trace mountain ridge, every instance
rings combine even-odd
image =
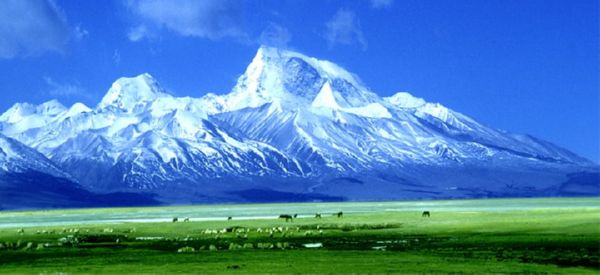
[[[0,210],[9,209],[69,208],[74,207],[97,207],[145,205],[156,205],[161,203],[154,199],[152,194],[145,194],[120,192],[104,194],[99,194],[91,192],[79,184],[75,178],[63,171],[54,163],[38,152],[26,146],[15,140],[0,134],[0,199]]]
[[[479,183],[486,192],[507,195],[549,195],[569,174],[597,168],[594,163],[551,143],[530,136],[514,134],[484,126],[471,118],[437,103],[431,103],[403,91],[389,97],[380,97],[366,87],[358,77],[333,63],[320,60],[298,53],[262,46],[229,94],[208,94],[200,98],[176,97],[166,92],[152,76],[146,73],[130,78],[118,78],[94,110],[78,102],[68,109],[55,100],[39,105],[17,104],[0,116],[0,132],[19,141],[43,154],[89,189],[97,191],[151,191],[177,189],[164,197],[186,197],[182,194],[192,189],[205,197],[218,196],[228,197],[240,190],[267,190],[298,193],[319,193],[316,197],[330,195],[352,199],[376,199],[448,197],[470,197],[473,193],[471,181]],[[526,185],[540,179],[540,183],[530,193],[506,189],[504,185]],[[357,182],[370,182],[369,175],[374,179],[371,187],[359,187]],[[495,171],[502,171],[506,178],[489,178]],[[453,171],[470,171],[471,176],[453,175]],[[448,182],[449,186],[435,185],[435,181]],[[379,188],[379,191],[364,192],[364,188]],[[341,183],[347,184],[336,191],[333,187]],[[232,183],[222,183],[223,178],[229,178]],[[409,184],[419,188],[408,189]],[[468,186],[470,191],[460,192]]]

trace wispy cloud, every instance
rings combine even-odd
[[[88,33],[80,27],[73,29],[67,23],[66,17],[55,1],[49,0],[3,0],[0,4],[0,57],[5,59],[23,56],[39,55],[45,52],[62,52],[71,37],[81,38]]]
[[[243,2],[232,0],[205,0],[201,1],[191,0],[130,0],[127,5],[129,9],[136,18],[138,24],[131,28],[128,33],[128,38],[132,41],[138,41],[144,38],[150,38],[162,29],[167,29],[183,36],[188,36],[205,38],[210,39],[218,39],[227,37],[231,38],[242,39],[246,37],[242,27]]]
[[[371,7],[376,9],[387,8],[391,7],[392,3],[393,5],[393,0],[370,0],[371,4]]]
[[[115,49],[113,53],[112,59],[114,64],[117,66],[120,65],[121,59],[120,51],[117,49]]]
[[[152,34],[148,32],[147,27],[144,25],[140,25],[130,29],[127,35],[129,39],[130,40],[135,42],[145,38],[149,38],[153,35]]]
[[[73,31],[74,37],[75,39],[80,40],[84,38],[89,35],[89,32],[85,29],[84,29],[79,25],[75,27]]]
[[[324,37],[327,41],[330,48],[331,48],[338,44],[343,45],[350,45],[357,43],[361,45],[364,51],[367,47],[367,42],[360,27],[360,23],[356,17],[355,13],[346,9],[340,9],[325,25],[326,28]]]
[[[88,98],[89,96],[86,91],[78,82],[74,83],[59,83],[50,77],[46,76],[45,75],[44,80],[49,87],[48,94],[52,96],[59,97],[73,97]]]
[[[259,38],[259,43],[263,45],[279,47],[286,47],[291,40],[292,36],[289,30],[277,24],[270,23],[262,32]]]

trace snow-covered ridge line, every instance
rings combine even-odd
[[[513,134],[487,127],[464,115],[436,103],[429,103],[404,91],[383,99],[368,89],[357,76],[334,64],[297,53],[262,46],[229,93],[223,95],[207,94],[200,98],[176,97],[166,92],[150,74],[118,78],[94,109],[78,103],[68,108],[54,100],[36,106],[25,103],[16,104],[0,116],[0,132],[38,151],[90,186],[106,185],[107,177],[110,185],[141,189],[152,189],[174,182],[194,182],[225,177],[313,178],[328,175],[343,175],[379,169],[395,169],[408,165],[424,165],[444,167],[466,166],[472,163],[500,163],[508,160],[533,167],[558,164],[586,165],[590,162],[555,145],[526,136]]]

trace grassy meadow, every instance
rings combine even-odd
[[[448,201],[435,201],[420,207],[431,212],[431,217],[421,217],[422,211],[406,202],[399,207],[397,203],[273,204],[264,205],[204,206],[0,212],[0,273],[166,273],[420,273],[424,272],[443,273],[600,273],[600,198],[584,198],[580,199],[530,199],[450,201],[462,207],[444,207]],[[203,219],[210,209],[228,209],[231,219],[226,216]],[[280,214],[296,214],[298,210],[304,211],[293,222],[276,218]],[[138,213],[143,219],[114,220],[128,213]],[[190,222],[184,221],[185,217],[179,215],[176,223],[171,218],[182,213],[189,214]],[[107,215],[105,219],[96,222],[89,217]],[[256,210],[257,218],[243,215]],[[344,210],[341,218],[331,214]],[[569,200],[577,202],[576,206],[570,208]],[[87,222],[81,224],[73,217],[78,217]],[[316,212],[322,213],[322,218],[314,218]],[[152,220],[159,215],[163,220]],[[521,209],[518,205],[530,205]],[[43,221],[38,225],[31,221]]]

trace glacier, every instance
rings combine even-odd
[[[155,195],[164,203],[256,202],[262,194],[274,194],[307,200],[377,200],[490,197],[564,196],[566,183],[571,196],[580,184],[585,191],[574,195],[599,195],[598,165],[552,143],[527,135],[515,134],[485,126],[468,116],[402,91],[390,97],[381,97],[371,90],[355,75],[333,63],[286,50],[262,46],[230,92],[220,95],[210,93],[198,98],[172,96],[149,74],[118,78],[95,108],[79,103],[67,108],[55,99],[37,106],[19,102],[0,116],[0,133],[33,152],[27,161],[47,164],[32,169],[70,180],[93,192],[130,192]],[[3,148],[0,152],[0,164],[8,167],[7,154]]]

